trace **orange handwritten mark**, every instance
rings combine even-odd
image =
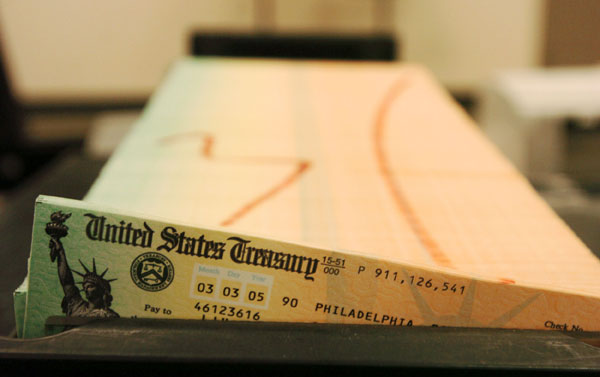
[[[453,264],[437,244],[427,230],[410,204],[400,186],[395,183],[394,179],[394,175],[389,165],[389,161],[383,144],[386,118],[392,105],[408,87],[407,81],[399,80],[388,90],[377,111],[375,119],[374,136],[376,158],[380,172],[386,185],[390,192],[398,210],[407,220],[416,236],[435,262],[439,265],[446,267],[453,268]]]
[[[504,278],[499,278],[500,282],[504,284],[516,284],[516,281],[512,279]]]
[[[214,141],[214,138],[210,135],[208,135],[204,137],[204,147],[202,151],[203,156],[207,158],[211,158],[212,156],[212,149]]]
[[[238,157],[229,157],[219,156],[218,159],[222,161],[227,161],[237,163],[252,163],[267,164],[290,163],[297,164],[296,169],[282,181],[278,183],[273,187],[241,207],[225,220],[220,223],[221,226],[229,226],[244,216],[258,206],[268,200],[287,187],[295,182],[310,166],[310,162],[282,157],[269,157],[253,156],[237,158]],[[202,140],[202,145],[200,153],[203,158],[210,159],[217,159],[213,153],[213,147],[216,139],[211,135],[200,131],[191,132],[168,136],[159,140],[159,143],[170,143],[180,139],[187,140],[200,137]]]
[[[282,190],[293,183],[310,167],[310,163],[306,161],[299,162],[296,170],[281,182],[263,194],[259,196],[242,207],[231,216],[219,224],[222,226],[228,226],[230,225],[245,215],[259,205],[275,195]]]

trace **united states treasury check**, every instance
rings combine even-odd
[[[600,298],[553,288],[523,286],[509,280],[461,275],[450,270],[438,269],[379,259],[357,253],[322,249],[220,230],[205,229],[122,213],[73,200],[40,196],[36,205],[28,280],[28,290],[23,330],[25,337],[44,336],[44,322],[50,316],[185,318],[189,319],[377,324],[401,326],[460,326],[599,331]]]

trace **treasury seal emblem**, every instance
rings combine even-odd
[[[165,256],[156,252],[148,252],[140,255],[133,260],[130,271],[133,282],[140,288],[147,291],[159,291],[168,287],[173,280],[174,276],[174,267],[170,260]]]

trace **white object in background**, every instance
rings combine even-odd
[[[566,119],[577,119],[583,123],[600,117],[600,67],[589,67],[585,68],[562,68],[510,71],[499,73],[484,90],[480,115],[478,120],[488,136],[521,171],[530,177],[534,177],[564,171],[566,148],[566,141],[563,126]]]

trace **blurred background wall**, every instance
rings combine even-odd
[[[505,68],[531,67],[541,64],[544,54],[545,1],[539,0],[456,0],[448,2],[433,0],[262,0],[224,0],[220,1],[156,0],[133,1],[113,0],[94,1],[66,0],[41,1],[35,0],[0,0],[0,28],[8,67],[18,99],[26,104],[66,102],[85,102],[142,99],[149,96],[172,61],[187,52],[190,31],[195,30],[246,31],[256,30],[357,33],[386,30],[398,36],[401,60],[424,64],[453,91],[472,91],[495,70]]]

